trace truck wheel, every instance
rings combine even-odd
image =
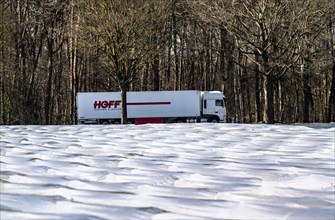
[[[184,123],[184,122],[183,118],[177,118],[176,121],[176,123]]]
[[[219,123],[219,119],[215,117],[214,117],[210,119],[210,122],[213,123]]]

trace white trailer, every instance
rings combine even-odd
[[[193,90],[189,91],[158,91],[136,92],[127,92],[127,110],[129,123],[141,124],[146,123],[190,122],[226,122],[226,116],[225,97],[220,91],[208,91],[204,92]],[[107,124],[120,123],[121,113],[121,101],[119,92],[95,92],[91,93],[77,93],[77,116],[78,124],[85,124],[89,123],[100,124]]]

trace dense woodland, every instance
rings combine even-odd
[[[335,121],[335,5],[333,0],[133,0],[1,0],[0,9],[0,59],[1,89],[1,113],[0,124],[76,124],[76,92],[127,91],[170,90],[219,90],[224,92],[227,102],[227,122],[254,123],[264,122],[269,123],[326,122]]]

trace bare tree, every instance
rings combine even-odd
[[[263,74],[263,103],[265,111],[265,121],[271,124],[275,122],[274,105],[274,83],[285,75],[288,71],[298,60],[296,52],[297,43],[303,33],[299,32],[297,25],[307,9],[303,2],[295,3],[288,1],[263,0],[259,1],[251,0],[229,2],[231,1],[216,0],[218,1],[210,1],[202,4],[203,8],[207,8],[203,15],[206,19],[210,19],[217,24],[226,28],[235,38],[235,43],[239,51],[251,62],[255,64],[254,72]],[[290,12],[292,15],[288,21],[287,17]],[[198,6],[198,10],[204,10]],[[243,65],[241,62],[236,64]]]
[[[92,46],[97,46],[104,54],[103,63],[104,67],[109,71],[112,78],[118,85],[121,92],[121,124],[127,123],[127,108],[126,93],[131,83],[135,80],[136,72],[142,68],[147,60],[153,53],[154,48],[151,40],[161,23],[160,21],[164,16],[164,11],[163,4],[158,4],[157,1],[148,1],[116,0],[112,1],[106,0],[96,0],[92,1],[83,1],[88,11],[85,18],[86,32],[91,37],[89,40],[97,41],[97,45],[91,41]]]
[[[48,71],[45,103],[45,124],[53,124],[53,117],[55,105],[55,99],[54,88],[55,84],[54,80],[55,76],[55,53],[59,52],[63,45],[65,41],[66,36],[65,35],[64,28],[66,27],[66,23],[68,15],[68,5],[66,1],[62,0],[56,1],[47,1],[43,2],[40,7],[41,11],[41,15],[43,19],[43,29],[45,33],[46,39],[46,44],[48,56],[47,73]]]

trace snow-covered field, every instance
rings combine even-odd
[[[1,210],[0,220],[11,219],[334,219],[335,193],[335,127],[322,125],[313,127],[280,125],[197,124],[174,124],[156,125],[79,126],[1,126],[1,180],[1,194],[0,198]]]

